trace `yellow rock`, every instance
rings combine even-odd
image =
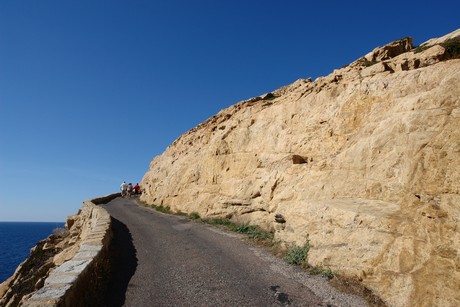
[[[460,59],[447,59],[439,43],[460,34],[459,30],[442,38],[428,41],[431,48],[415,53],[408,44],[409,40],[401,41],[379,48],[351,64],[315,81],[299,80],[268,95],[254,98],[233,105],[181,136],[160,155],[154,158],[141,183],[143,202],[167,205],[172,209],[190,213],[197,212],[203,217],[230,217],[235,221],[256,224],[275,232],[275,237],[287,244],[303,244],[308,236],[312,246],[308,259],[312,264],[326,266],[339,273],[358,277],[391,306],[460,306],[460,226]],[[278,213],[287,221],[281,225],[274,220]]]

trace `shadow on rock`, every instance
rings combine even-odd
[[[112,224],[113,238],[110,247],[110,266],[111,268],[108,277],[108,282],[105,297],[105,306],[122,306],[124,303],[126,298],[125,296],[129,281],[136,271],[138,261],[135,248],[133,244],[131,235],[127,227],[118,220],[112,217]]]

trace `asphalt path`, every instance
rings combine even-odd
[[[365,305],[360,301],[350,301],[340,301],[342,294],[323,289],[327,284],[323,279],[316,277],[319,282],[313,282],[313,291],[311,277],[296,267],[290,266],[261,249],[254,246],[244,240],[242,236],[207,225],[192,221],[187,218],[164,214],[140,205],[133,199],[118,198],[104,205],[112,217],[114,237],[111,249],[113,269],[111,273],[108,294],[106,301],[108,306],[341,306],[354,306]]]

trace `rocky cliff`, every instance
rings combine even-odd
[[[141,183],[143,202],[170,206],[172,210],[198,214],[208,217],[225,217],[237,222],[256,224],[275,232],[275,238],[287,244],[303,244],[308,237],[312,245],[309,256],[309,263],[323,266],[345,275],[355,276],[392,306],[460,306],[460,300],[460,69],[460,29],[441,38],[430,40],[414,49],[411,38],[405,38],[375,49],[349,65],[316,80],[302,79],[268,94],[240,102],[224,110],[178,138],[163,154],[154,158]]]
[[[106,210],[96,205],[107,202],[120,195],[118,193],[85,201],[78,213],[67,218],[65,228],[55,230],[53,235],[41,241],[31,249],[29,257],[19,265],[12,277],[0,284],[0,306],[28,306],[32,307],[41,306],[75,306],[102,305],[103,296],[105,272],[109,269],[108,250],[111,238],[111,223],[110,216]]]

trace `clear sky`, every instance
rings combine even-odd
[[[76,213],[84,200],[118,191],[120,183],[125,180],[134,184],[141,180],[153,157],[160,154],[180,135],[232,104],[273,90],[302,78],[324,76],[362,56],[376,47],[406,36],[413,36],[415,44],[446,34],[460,27],[460,0],[430,1],[385,1],[201,0],[130,1],[68,0],[1,0],[0,9],[0,221],[64,221],[67,216]]]

